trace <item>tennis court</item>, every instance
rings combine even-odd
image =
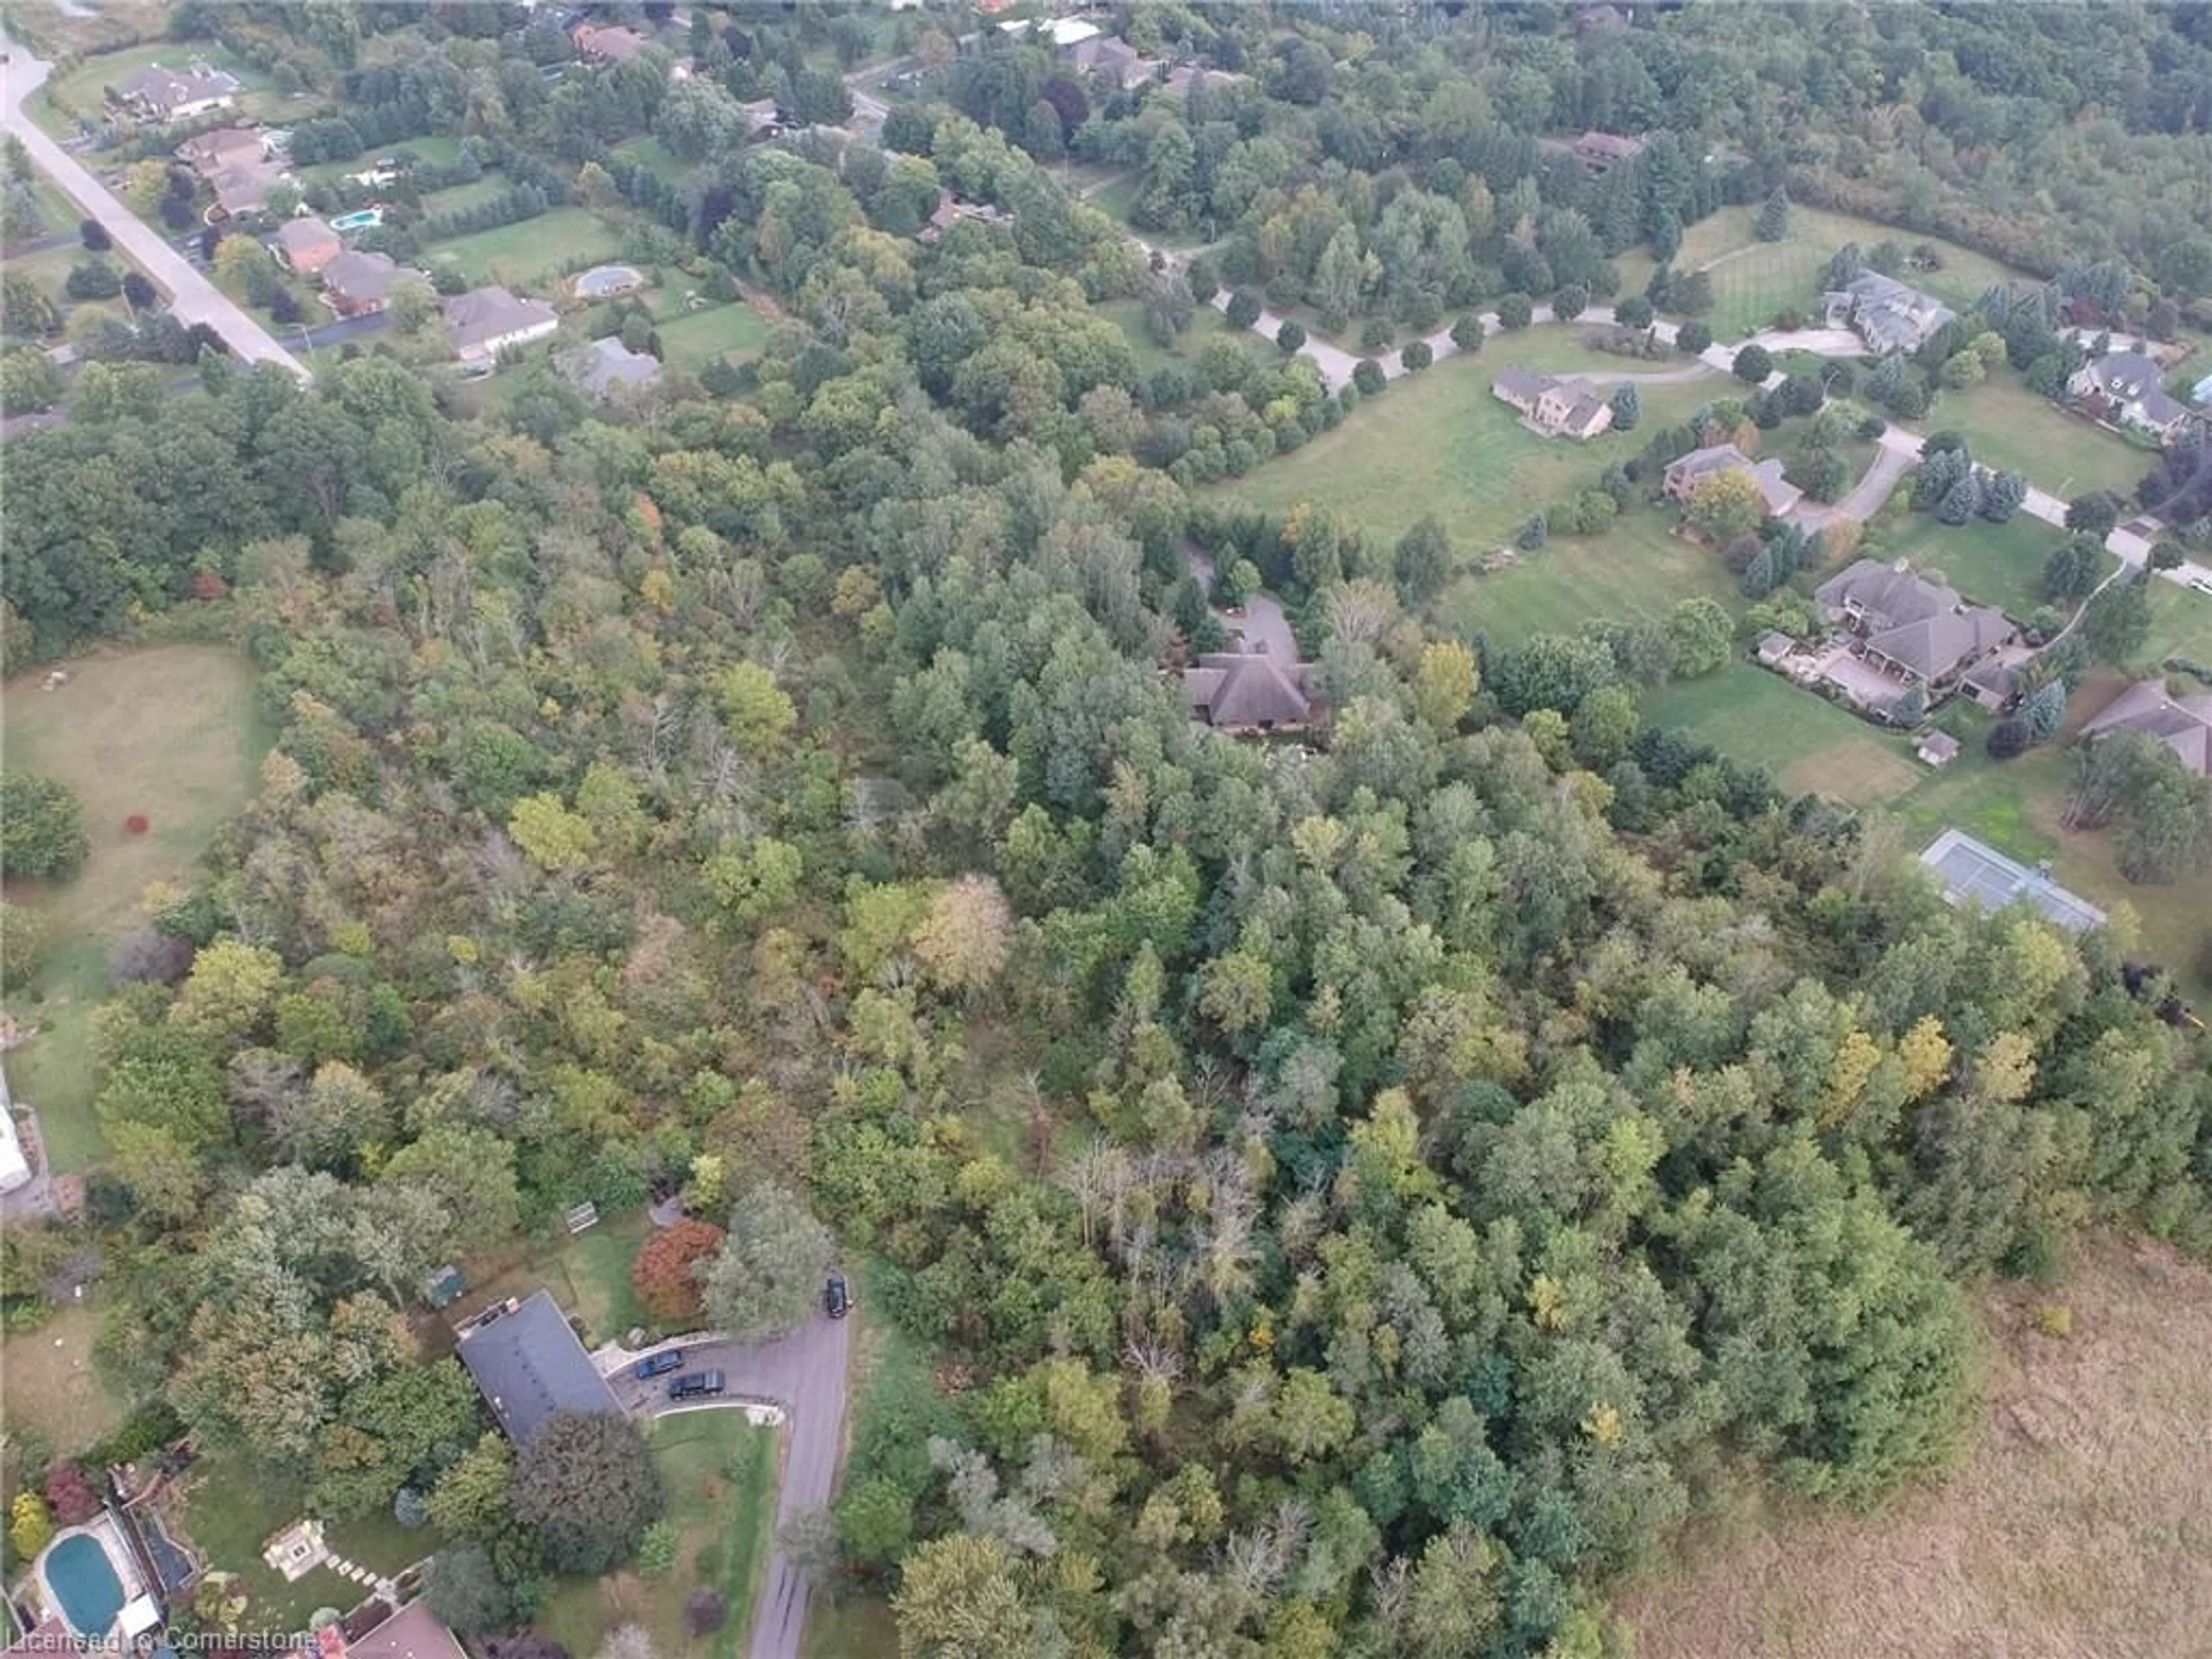
[[[2103,925],[2106,914],[2051,881],[2045,872],[2030,869],[1954,828],[1945,831],[1922,854],[1922,862],[1935,871],[1950,903],[1971,902],[1993,911],[2016,902],[2026,902],[2056,924],[2080,933]]]

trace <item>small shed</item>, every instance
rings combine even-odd
[[[465,1279],[455,1267],[449,1264],[437,1269],[426,1278],[423,1285],[423,1297],[432,1309],[443,1310],[459,1298],[466,1288]]]
[[[1755,657],[1760,665],[1771,668],[1778,665],[1790,655],[1796,647],[1796,641],[1788,635],[1778,631],[1769,631],[1758,641]]]
[[[1957,738],[1941,731],[1933,731],[1924,735],[1920,740],[1917,751],[1918,759],[1932,767],[1942,768],[1954,762],[1960,752],[1960,745]]]

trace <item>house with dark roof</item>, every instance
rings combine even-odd
[[[583,57],[602,62],[626,62],[638,56],[649,43],[647,37],[620,25],[602,27],[586,21],[578,24],[571,32],[571,41]]]
[[[227,126],[193,135],[177,145],[174,155],[204,176],[222,167],[264,159],[268,150],[263,131],[252,127]]]
[[[556,356],[556,366],[566,379],[585,395],[603,401],[653,385],[660,374],[662,364],[651,355],[630,351],[617,337],[607,337]]]
[[[2159,366],[2148,357],[2134,351],[2115,351],[2087,362],[2068,380],[2066,391],[2090,416],[2156,437],[2163,445],[2175,442],[2192,417],[2188,409],[2165,391]]]
[[[1858,333],[1874,356],[1881,356],[1918,351],[1946,323],[1956,320],[1956,313],[1931,296],[1879,272],[1866,270],[1840,289],[1823,293],[1826,325],[1831,328],[1848,328]]]
[[[1801,500],[1802,492],[1786,480],[1783,461],[1771,457],[1754,464],[1733,444],[1705,447],[1679,457],[1666,467],[1662,478],[1662,492],[1668,498],[1686,505],[1706,480],[1723,473],[1741,472],[1750,477],[1759,491],[1767,514],[1777,518],[1792,510]]]
[[[550,335],[558,326],[558,315],[551,306],[540,301],[516,296],[502,286],[489,285],[449,299],[444,306],[448,335],[456,359],[465,364],[492,364],[501,350]]]
[[[2212,692],[2179,699],[2170,695],[2164,680],[2150,679],[2133,684],[2081,729],[2085,740],[2094,740],[2117,731],[2137,731],[2150,736],[2172,752],[2185,769],[2197,777],[2212,777]]]
[[[1105,75],[1125,90],[1152,82],[1160,66],[1158,60],[1146,58],[1132,46],[1119,38],[1102,34],[1084,39],[1066,51],[1064,56],[1071,67],[1080,73]]]
[[[1642,137],[1589,131],[1572,142],[1571,153],[1592,175],[1601,175],[1616,165],[1632,161],[1643,154],[1647,145]]]
[[[1518,368],[1508,368],[1493,380],[1492,395],[1520,412],[1527,422],[1547,436],[1565,436],[1585,441],[1609,428],[1613,416],[1609,400],[1579,379],[1560,380]]]
[[[455,1634],[437,1618],[425,1601],[416,1601],[389,1617],[358,1638],[341,1638],[338,1659],[465,1659],[465,1652]]]
[[[319,273],[325,301],[341,317],[356,317],[381,312],[387,307],[392,290],[404,273],[392,258],[380,252],[348,249],[325,262]]]
[[[197,61],[180,74],[155,62],[105,88],[108,100],[142,119],[167,123],[234,106],[244,88],[237,77]]]
[[[528,1299],[497,1304],[459,1331],[458,1353],[505,1431],[520,1444],[557,1412],[620,1413],[620,1403],[549,1291],[540,1290]]]
[[[1241,734],[1300,730],[1316,723],[1319,709],[1310,686],[1312,665],[1283,661],[1263,650],[1205,654],[1183,674],[1185,695],[1194,719],[1215,729]]]
[[[2016,638],[2016,629],[2000,611],[1966,604],[1955,589],[1920,578],[1902,560],[1893,566],[1864,558],[1815,589],[1814,602],[1822,619],[1852,634],[1857,655],[1908,685],[1920,684],[1933,697],[1949,694],[1969,670]]]

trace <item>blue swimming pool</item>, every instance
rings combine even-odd
[[[124,1588],[99,1538],[80,1532],[60,1540],[50,1547],[40,1562],[41,1576],[68,1623],[81,1638],[99,1638],[106,1637],[125,1602]]]

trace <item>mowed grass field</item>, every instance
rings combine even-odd
[[[1735,586],[1718,556],[1694,541],[1671,533],[1672,516],[1653,508],[1619,520],[1604,536],[1586,538],[1554,536],[1543,549],[1524,555],[1511,567],[1489,572],[1468,571],[1438,597],[1434,610],[1440,623],[1465,639],[1484,636],[1492,646],[1510,647],[1540,633],[1575,634],[1590,623],[1661,615],[1682,599],[1705,595],[1734,609]],[[1488,544],[1462,552],[1486,552]]]
[[[2132,500],[2135,488],[2156,461],[2154,454],[2030,392],[2020,377],[2007,368],[1969,391],[1942,391],[1922,426],[1928,431],[1953,430],[1966,437],[1977,460],[1995,469],[2021,471],[2035,485],[2066,500],[2097,489],[2114,490]]]
[[[1395,380],[1382,395],[1365,401],[1336,429],[1215,489],[1278,514],[1304,500],[1333,509],[1376,542],[1389,545],[1423,515],[1433,514],[1447,525],[1462,555],[1473,557],[1507,542],[1532,514],[1572,491],[1592,486],[1607,465],[1640,453],[1649,428],[1679,422],[1711,398],[1721,381],[1642,387],[1642,422],[1636,433],[1608,433],[1588,442],[1543,439],[1522,426],[1514,412],[1492,395],[1492,382],[1513,359],[1500,342],[1477,356],[1449,358],[1431,370]]]
[[[14,1094],[38,1109],[54,1170],[67,1173],[98,1162],[106,1149],[94,1112],[88,1018],[106,988],[106,955],[113,939],[134,923],[143,891],[154,882],[185,883],[217,829],[238,814],[249,798],[271,738],[256,703],[252,668],[240,655],[218,647],[181,645],[89,657],[67,665],[72,678],[58,691],[41,690],[36,675],[21,676],[5,688],[5,764],[55,776],[81,799],[92,852],[81,875],[68,885],[26,895],[52,927],[52,947],[29,992],[11,1011],[38,1027],[39,1035],[9,1057]],[[149,834],[131,836],[124,822],[136,813],[151,821]]]
[[[566,268],[615,258],[621,245],[617,233],[581,207],[562,207],[525,221],[435,244],[428,255],[432,264],[455,270],[472,283],[498,283],[520,289],[538,289]]]
[[[1904,738],[1883,732],[1780,676],[1738,659],[1714,675],[1665,687],[1648,701],[1644,714],[1647,726],[1675,729],[1737,760],[1763,767],[1788,793],[1814,793],[1859,805],[1887,805],[1912,790],[1925,773]]]
[[[2153,665],[2175,655],[2212,668],[2212,596],[2198,592],[2160,578],[2149,585],[2153,623],[2143,654],[2144,663]]]
[[[111,1395],[93,1360],[93,1348],[101,1328],[101,1315],[93,1307],[72,1306],[55,1313],[33,1329],[0,1337],[0,1389],[10,1428],[30,1428],[43,1435],[58,1455],[72,1454],[96,1443],[120,1424],[124,1406]]]
[[[2002,526],[1979,520],[1956,527],[1943,525],[1931,514],[1913,514],[1902,532],[1885,544],[1881,557],[1906,559],[1923,575],[1938,574],[1971,599],[2002,609],[2015,620],[2024,620],[2045,602],[2041,592],[2042,568],[2052,551],[2066,540],[2065,531],[2022,512]]]
[[[1660,373],[1690,373],[1703,368],[1706,399],[1736,395],[1746,389],[1719,371],[1670,351],[1649,361],[1603,351],[1590,343],[1607,331],[1606,325],[1540,325],[1494,336],[1484,342],[1476,360],[1488,364],[1492,376],[1507,367],[1517,367],[1557,375],[1613,376]],[[1639,391],[1648,395],[1656,389],[1645,385]]]
[[[2212,1272],[2148,1244],[2114,1240],[2080,1246],[2064,1285],[2050,1291],[2013,1284],[1984,1294],[1987,1369],[1982,1419],[1963,1466],[1948,1479],[1902,1493],[1886,1511],[1864,1516],[1780,1502],[1706,1507],[1676,1570],[1631,1587],[1614,1606],[1637,1632],[1638,1659],[1923,1659],[1929,1656],[2012,1656],[2018,1659],[2158,1659],[2205,1651],[2205,1609],[2212,1605],[2212,1534],[2203,1497],[2212,1487]],[[2070,1334],[2045,1335],[2040,1319],[2053,1306],[2067,1310]]]
[[[757,313],[740,302],[683,314],[656,325],[665,361],[671,365],[696,372],[720,356],[743,358],[757,355],[766,343],[769,326]]]
[[[772,1538],[780,1455],[779,1431],[755,1425],[738,1410],[716,1408],[653,1419],[647,1431],[669,1494],[665,1517],[678,1529],[680,1540],[675,1568],[656,1577],[621,1571],[597,1580],[563,1578],[554,1586],[538,1620],[537,1630],[576,1655],[595,1653],[611,1630],[634,1622],[651,1632],[656,1652],[671,1659],[732,1659],[750,1643],[752,1613]],[[684,1606],[694,1589],[718,1589],[726,1600],[728,1616],[721,1628],[702,1638],[692,1638],[684,1626]]]
[[[1677,270],[1706,269],[1712,276],[1717,307],[1708,319],[1718,340],[1733,338],[1723,313],[1729,305],[1750,319],[1739,328],[1765,325],[1777,310],[1793,308],[1810,313],[1818,302],[1818,284],[1830,257],[1846,242],[1856,242],[1865,251],[1887,240],[1907,250],[1924,243],[1935,250],[1942,262],[1940,270],[1898,276],[1960,309],[1972,305],[1990,284],[2027,280],[2001,263],[1957,245],[1844,214],[1793,204],[1787,238],[1780,243],[1761,243],[1755,235],[1756,205],[1726,208],[1687,228],[1673,264]]]

